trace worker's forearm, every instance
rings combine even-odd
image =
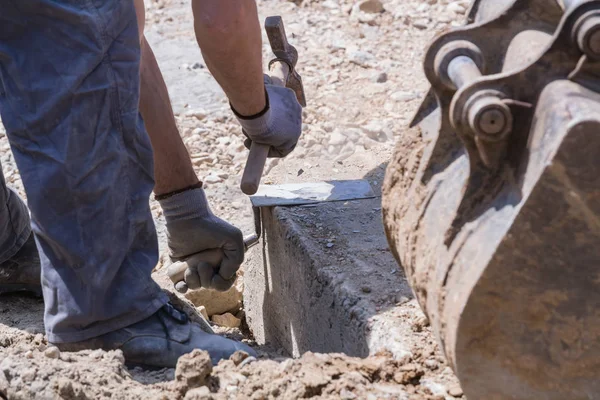
[[[144,38],[141,40],[142,56],[140,71],[141,80],[140,99],[140,109],[154,152],[155,194],[163,194],[178,190],[198,183],[198,179],[195,173],[188,153],[177,128],[168,93],[164,80],[152,50]]]
[[[260,26],[255,0],[192,0],[196,38],[208,68],[225,92],[235,110],[242,115],[248,116],[260,113],[266,104],[262,67],[262,44]]]

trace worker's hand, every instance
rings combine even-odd
[[[271,146],[269,157],[284,157],[293,151],[301,134],[302,126],[302,107],[298,102],[295,93],[290,89],[284,87],[266,84],[266,88],[268,107],[265,113],[252,119],[247,119],[238,115],[238,120],[242,126],[243,132],[248,138],[245,143],[246,147],[250,148],[252,141]]]
[[[236,273],[244,259],[244,246],[242,232],[234,226],[215,216],[209,208],[203,189],[199,188],[179,193],[159,201],[165,217],[168,237],[168,243],[172,259],[178,261],[184,261],[188,264],[185,274],[185,282],[190,290],[208,288],[223,291],[229,289],[236,279]],[[219,265],[215,266],[202,260],[198,253],[221,248],[223,257]]]

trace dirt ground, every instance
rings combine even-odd
[[[44,398],[84,399],[101,398],[125,399],[152,398],[218,399],[225,398],[445,399],[460,398],[462,393],[456,379],[440,353],[426,320],[413,299],[397,317],[410,320],[414,327],[411,340],[415,347],[410,358],[398,360],[385,353],[363,360],[336,354],[306,354],[298,359],[290,359],[279,349],[259,346],[259,360],[242,361],[240,357],[222,362],[211,370],[202,352],[181,359],[177,369],[150,371],[126,368],[121,352],[98,351],[62,354],[48,347],[44,337],[42,299],[12,295],[0,297],[0,398],[17,399]],[[370,171],[361,163],[343,161],[364,156],[383,168],[390,159],[394,144],[402,134],[428,87],[421,71],[421,59],[428,43],[435,33],[463,20],[468,1],[429,0],[425,1],[383,0],[354,1],[350,0],[259,0],[260,17],[282,14],[290,40],[298,49],[300,56],[298,67],[305,84],[308,106],[305,110],[303,135],[297,149],[289,159],[269,161],[267,172],[277,166],[279,178],[298,173],[297,164],[304,169],[318,169],[334,160],[338,165],[330,171],[331,177],[364,176]],[[203,179],[214,212],[249,233],[253,226],[249,202],[238,187],[246,156],[241,135],[222,93],[207,71],[195,43],[189,2],[174,0],[147,1],[147,37],[154,49],[168,85],[179,126],[199,177]],[[7,182],[25,196],[9,146],[0,123],[0,159]],[[239,330],[218,328],[217,332],[254,343]],[[164,251],[161,213],[157,203],[152,203]],[[163,250],[158,270],[168,262]],[[374,186],[381,185],[381,176],[371,181]],[[265,45],[265,61],[271,55]],[[268,174],[263,182],[272,181]]]

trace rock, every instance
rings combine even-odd
[[[410,301],[408,297],[404,296],[399,293],[396,296],[395,300],[397,305],[401,305]]]
[[[463,392],[462,388],[458,385],[452,385],[448,390],[448,394],[454,397],[461,397],[463,396]]]
[[[345,144],[348,139],[348,138],[337,130],[335,130],[331,135],[329,141],[329,145],[336,146],[340,146],[344,144]]]
[[[379,72],[381,73],[377,73],[374,77],[374,81],[377,83],[384,83],[388,80],[388,76],[387,73],[383,72]]]
[[[240,365],[243,361],[249,357],[249,354],[243,351],[239,350],[232,355],[231,354],[230,360],[232,360],[236,366]]]
[[[220,177],[215,175],[207,175],[203,180],[204,183],[210,184],[214,184],[219,183],[223,181],[223,178]]]
[[[194,388],[204,386],[208,377],[212,371],[212,362],[209,353],[202,350],[196,349],[189,353],[180,357],[177,363],[175,373],[175,380],[188,388]]]
[[[4,372],[5,371],[0,370],[0,393],[7,393],[9,388],[10,384]]]
[[[203,110],[187,110],[184,115],[187,117],[194,117],[199,120],[203,120],[207,117],[207,113]]]
[[[76,399],[81,400],[90,398],[85,394],[84,388],[81,384],[72,381],[64,377],[59,377],[55,383],[57,390],[58,394],[58,398],[65,399]]]
[[[466,11],[466,7],[462,4],[457,2],[453,2],[449,4],[446,6],[447,10],[453,12],[457,14],[464,15]]]
[[[192,389],[192,390],[187,391],[185,395],[184,400],[206,400],[213,399],[213,397],[208,387],[204,386],[201,387]]]
[[[416,28],[419,29],[423,30],[428,29],[429,25],[429,20],[425,18],[424,18],[413,21],[412,25]]]
[[[423,328],[429,325],[429,321],[427,317],[423,316],[422,316],[418,318],[413,322],[412,327],[413,331],[418,332],[422,332]]]
[[[348,58],[350,62],[360,66],[364,68],[370,68],[374,64],[375,60],[375,56],[369,52],[358,50],[351,50],[346,53]]]
[[[189,291],[185,294],[185,298],[192,302],[196,307],[201,306],[205,306],[208,317],[218,314],[222,314],[230,311],[237,310],[241,307],[242,302],[243,284],[243,277],[239,274],[237,279],[233,286],[228,290],[224,292],[220,292],[212,290],[204,289]]]
[[[44,351],[44,355],[49,358],[54,359],[58,359],[60,356],[60,350],[56,347],[53,346],[48,348]]]
[[[424,362],[424,364],[425,366],[430,369],[433,370],[437,369],[439,365],[437,361],[433,359],[429,359]]]
[[[201,305],[197,307],[197,311],[204,317],[204,319],[208,320],[209,318],[206,308],[204,305]]]
[[[229,313],[224,313],[226,314],[218,315],[213,315],[212,318],[212,322],[219,326],[230,328],[236,328],[240,327],[241,323],[241,320],[234,316],[233,314]]]
[[[381,13],[385,11],[384,8],[383,3],[379,0],[365,0],[361,2],[360,2],[358,6],[358,7],[362,12],[369,13]]]
[[[419,94],[412,92],[402,91],[398,91],[391,94],[390,97],[392,100],[400,102],[413,100],[419,98]]]

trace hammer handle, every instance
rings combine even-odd
[[[241,189],[246,195],[252,195],[256,193],[258,189],[270,148],[270,146],[268,145],[252,142],[249,154],[242,178]]]
[[[248,158],[241,181],[241,188],[242,192],[248,195],[254,195],[258,190],[270,148],[270,146],[253,142],[252,143]],[[275,62],[270,71],[272,84],[281,86],[285,86],[290,71],[288,65],[282,62]]]

